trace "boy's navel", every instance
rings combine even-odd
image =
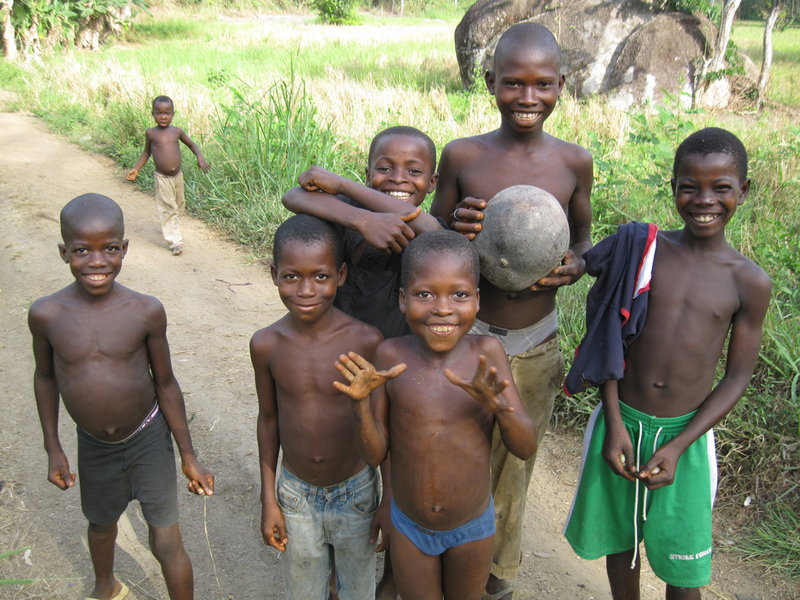
[[[666,387],[666,383],[663,381],[656,380],[653,384],[655,388],[662,388]]]

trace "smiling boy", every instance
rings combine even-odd
[[[340,357],[337,367],[349,384],[334,383],[353,399],[358,447],[368,464],[380,464],[390,449],[392,454],[392,563],[402,599],[479,600],[491,565],[494,513],[488,476],[493,425],[498,425],[501,437],[509,451],[524,459],[537,449],[535,426],[528,416],[516,391],[502,346],[492,337],[468,335],[479,307],[478,284],[479,267],[476,249],[462,236],[452,231],[435,231],[418,235],[404,252],[400,304],[413,334],[384,341],[375,352],[375,367],[355,352]]]
[[[112,199],[96,194],[85,194],[70,201],[61,211],[62,244],[58,245],[62,260],[69,265],[75,282],[54,294],[37,300],[30,309],[29,320],[35,361],[34,390],[49,461],[49,481],[64,491],[74,486],[75,478],[58,437],[59,395],[78,428],[78,456],[82,510],[88,521],[88,543],[96,578],[91,598],[121,600],[127,593],[127,587],[115,579],[113,569],[117,522],[131,500],[138,499],[148,526],[151,551],[162,566],[170,600],[193,599],[192,568],[179,531],[176,478],[172,435],[178,447],[190,492],[213,495],[214,477],[198,462],[192,446],[182,393],[172,370],[166,334],[166,314],[159,300],[133,291],[115,282],[128,248],[121,209]]]
[[[178,216],[185,208],[184,180],[181,168],[181,156],[179,142],[183,143],[195,154],[199,168],[206,173],[210,171],[210,167],[204,158],[200,149],[183,130],[171,125],[174,115],[173,101],[168,96],[158,96],[153,100],[152,114],[157,126],[147,130],[144,151],[134,167],[128,173],[126,178],[133,182],[152,153],[155,169],[155,197],[163,235],[174,255],[180,255],[183,250],[183,240],[178,223]]]
[[[725,228],[750,191],[745,148],[736,136],[722,129],[708,128],[694,133],[681,143],[675,155],[672,184],[676,208],[685,225],[681,230],[656,233],[654,225],[629,224],[585,254],[588,273],[599,277],[587,300],[587,331],[596,331],[595,324],[604,320],[610,333],[595,344],[591,336],[584,338],[566,384],[576,392],[585,380],[601,386],[602,404],[595,410],[586,433],[580,480],[565,533],[576,552],[586,560],[605,556],[613,599],[639,599],[639,543],[644,539],[648,559],[656,575],[667,583],[667,600],[700,600],[700,587],[711,581],[711,515],[717,480],[713,428],[731,410],[747,388],[758,358],[763,321],[770,297],[770,279],[762,269],[732,248],[725,238]],[[639,262],[639,251],[631,253],[621,240],[639,228],[648,259]],[[727,339],[728,345],[724,376],[715,384],[717,365]],[[615,297],[621,310],[590,312],[589,307],[604,304]],[[612,274],[623,270],[630,274],[635,286],[618,285]],[[619,351],[597,353],[598,345]],[[620,296],[620,288],[632,291]]]
[[[259,404],[257,428],[262,490],[261,532],[265,543],[283,552],[281,561],[288,600],[326,599],[331,571],[331,551],[335,551],[335,567],[339,596],[344,600],[375,600],[375,545],[370,541],[379,495],[379,481],[376,470],[361,460],[354,438],[352,410],[348,398],[330,385],[338,376],[333,364],[340,353],[354,346],[371,357],[382,338],[378,330],[351,317],[332,306],[334,298],[347,274],[340,235],[332,225],[309,215],[297,215],[284,222],[275,233],[271,274],[289,314],[253,335],[250,348]],[[283,451],[280,471],[277,466],[279,449]]]
[[[593,174],[592,158],[587,150],[544,132],[544,124],[555,108],[566,78],[560,72],[560,49],[552,33],[537,23],[520,23],[509,28],[500,38],[495,51],[493,69],[484,76],[489,92],[494,96],[501,119],[500,128],[485,134],[451,141],[442,152],[439,180],[430,214],[447,220],[451,227],[472,239],[480,233],[483,207],[496,194],[507,187],[524,184],[540,187],[556,197],[567,216],[570,229],[570,247],[559,267],[528,289],[517,292],[505,292],[481,277],[481,307],[472,333],[492,335],[502,343],[510,360],[513,377],[526,409],[536,424],[540,443],[549,425],[556,394],[564,377],[564,361],[557,336],[558,321],[555,301],[558,287],[575,283],[585,272],[581,255],[591,247],[591,216],[590,196]],[[523,462],[507,452],[495,434],[492,468],[492,491],[495,500],[497,529],[491,576],[487,584],[487,597],[496,600],[519,598],[513,587],[522,559],[521,545],[526,496],[535,461],[535,455]]]

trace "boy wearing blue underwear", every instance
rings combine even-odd
[[[771,285],[765,271],[730,247],[723,230],[749,192],[746,150],[736,135],[713,127],[693,133],[677,149],[671,182],[677,210],[686,225],[679,231],[656,232],[655,225],[631,223],[584,255],[588,273],[598,278],[587,299],[587,331],[565,386],[572,393],[588,383],[601,385],[602,404],[595,410],[586,433],[580,481],[564,534],[579,556],[589,560],[605,556],[613,599],[639,599],[639,543],[644,540],[649,562],[657,576],[666,582],[667,600],[700,600],[700,587],[710,582],[712,533],[711,513],[716,490],[716,461],[712,427],[725,417],[745,391],[756,364]],[[715,386],[715,372],[727,338],[729,342],[724,375]]]
[[[537,448],[536,427],[521,404],[502,345],[491,336],[466,335],[473,324],[479,305],[479,261],[474,247],[460,234],[450,231],[432,231],[417,236],[404,251],[399,305],[413,334],[384,341],[375,352],[375,367],[355,353],[340,357],[337,367],[350,385],[333,384],[351,397],[355,414],[356,438],[360,453],[369,464],[379,465],[390,449],[392,458],[392,563],[401,597],[405,600],[423,599],[478,600],[486,583],[491,564],[495,514],[490,491],[489,464],[493,426],[497,423],[507,449],[524,460]]]

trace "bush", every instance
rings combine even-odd
[[[360,22],[356,14],[356,9],[358,4],[358,0],[314,0],[314,7],[319,11],[321,19],[325,22],[333,24],[348,25],[357,24]]]

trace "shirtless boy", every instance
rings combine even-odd
[[[181,157],[179,141],[183,143],[195,154],[199,168],[206,173],[210,171],[210,167],[204,158],[200,149],[183,130],[171,125],[174,115],[173,101],[168,96],[158,96],[153,100],[152,114],[157,126],[147,130],[144,151],[134,167],[127,173],[127,179],[133,182],[152,153],[155,167],[155,197],[163,235],[174,255],[180,255],[183,250],[183,240],[178,223],[178,216],[185,208],[184,181],[181,169]]]
[[[535,425],[525,411],[515,387],[503,348],[493,337],[468,335],[479,307],[478,288],[479,266],[476,250],[463,236],[447,230],[422,233],[404,250],[400,304],[413,334],[384,341],[375,352],[375,367],[354,352],[341,356],[337,367],[349,384],[333,384],[351,396],[356,417],[356,436],[361,454],[369,464],[378,465],[390,449],[392,454],[392,563],[402,600],[479,600],[491,565],[494,516],[489,477],[492,430],[496,423],[507,449],[525,460],[537,447]]]
[[[288,314],[272,325],[253,334],[250,347],[259,404],[257,427],[262,489],[262,533],[265,543],[284,553],[281,561],[288,600],[326,600],[331,572],[330,550],[335,550],[336,583],[342,600],[374,600],[375,544],[370,542],[372,525],[379,499],[378,472],[363,461],[359,454],[353,432],[353,416],[348,397],[330,385],[339,376],[334,368],[335,359],[351,347],[371,358],[382,337],[378,330],[349,316],[332,306],[335,293],[346,277],[341,238],[333,226],[310,215],[297,215],[284,222],[275,233],[271,273]],[[283,451],[280,471],[277,466],[279,447]]]
[[[527,411],[535,422],[540,442],[549,424],[555,396],[563,379],[564,360],[559,348],[555,302],[557,287],[575,283],[585,272],[581,255],[590,248],[592,159],[587,150],[548,135],[542,127],[554,109],[566,79],[560,73],[560,48],[547,28],[530,22],[510,27],[499,40],[494,57],[494,69],[486,74],[487,89],[494,95],[501,118],[500,128],[490,133],[452,141],[445,147],[440,164],[440,176],[430,213],[448,220],[453,228],[472,238],[480,231],[481,210],[496,193],[512,185],[529,184],[546,190],[558,199],[569,219],[571,246],[560,266],[529,289],[514,293],[502,291],[481,277],[481,308],[472,333],[494,335],[503,345],[511,363],[512,375]],[[495,500],[497,529],[491,576],[487,584],[487,598],[494,600],[517,598],[511,580],[516,578],[521,561],[521,541],[525,501],[536,455],[524,463],[507,453],[494,432],[492,462],[492,492]]]
[[[88,542],[96,579],[91,598],[122,600],[128,588],[114,578],[113,567],[117,522],[131,500],[138,499],[149,529],[150,548],[161,565],[171,600],[193,599],[192,566],[184,549],[178,523],[177,486],[171,433],[177,445],[190,492],[212,495],[215,477],[198,462],[191,443],[182,393],[172,371],[166,332],[167,321],[163,306],[157,299],[135,292],[115,282],[128,248],[121,209],[113,200],[95,193],[75,197],[61,212],[61,231],[64,243],[59,245],[61,258],[69,265],[76,282],[53,294],[35,301],[28,314],[35,360],[34,389],[49,462],[49,480],[64,491],[74,486],[76,477],[61,446],[58,433],[59,395],[78,428],[78,455],[82,509],[89,523]]]
[[[600,371],[588,364],[582,377],[601,385],[602,404],[595,410],[586,434],[580,482],[565,533],[576,552],[585,559],[605,557],[613,599],[639,599],[639,542],[644,539],[648,559],[656,575],[667,583],[667,600],[699,600],[701,586],[711,581],[712,509],[716,488],[716,460],[712,428],[730,411],[746,390],[757,361],[764,318],[770,295],[770,280],[763,270],[732,248],[725,238],[725,227],[749,192],[746,151],[738,138],[725,130],[710,128],[693,133],[679,146],[675,157],[672,184],[677,211],[686,224],[682,230],[652,233],[654,259],[648,294],[646,277],[636,284],[637,297],[630,306],[631,318],[643,324],[627,340],[627,353],[602,366],[611,376],[586,376]],[[610,293],[606,272],[626,262],[625,251],[614,253],[608,249],[620,245],[623,228],[585,255],[589,272],[600,277],[589,295]],[[724,375],[715,385],[715,372],[727,338],[729,342]],[[646,272],[633,260],[628,272]],[[585,338],[580,351],[592,349],[592,339]],[[646,315],[635,305],[644,299]],[[618,318],[615,337],[624,329]],[[589,316],[587,302],[587,331],[594,320]]]

